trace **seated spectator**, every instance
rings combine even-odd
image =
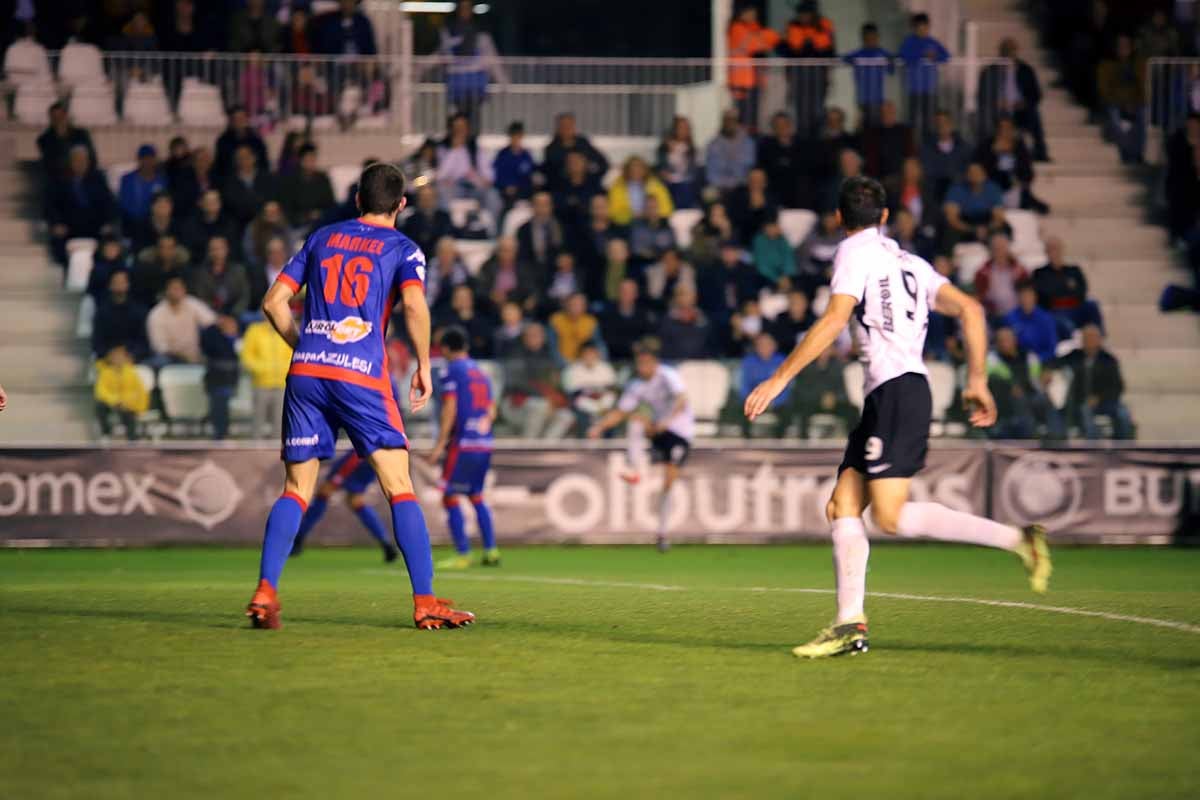
[[[586,158],[588,172],[598,182],[602,181],[609,168],[608,159],[590,142],[586,136],[578,132],[576,119],[573,113],[563,112],[556,116],[555,134],[546,148],[541,169],[545,178],[547,189],[552,192],[557,192],[565,180],[567,155],[572,152],[578,152]]]
[[[166,287],[167,281],[173,277],[182,277],[190,261],[191,256],[188,250],[179,245],[175,237],[168,234],[160,237],[155,245],[145,248],[137,254],[131,277],[132,294],[134,301],[147,307],[152,307],[158,302]]]
[[[1040,304],[1054,315],[1058,324],[1059,338],[1068,338],[1076,329],[1092,323],[1103,330],[1103,320],[1098,304],[1087,298],[1088,288],[1087,280],[1080,267],[1066,262],[1063,241],[1057,237],[1050,237],[1045,244],[1048,260],[1046,264],[1034,271],[1033,278]]]
[[[988,179],[986,170],[982,164],[973,161],[967,168],[965,181],[955,183],[948,191],[943,208],[945,227],[944,249],[950,250],[958,243],[972,241],[987,241],[990,228],[1004,224],[1003,195],[1001,189]]]
[[[752,350],[754,339],[763,332],[766,326],[766,321],[763,316],[760,303],[757,299],[749,299],[743,303],[739,311],[730,318],[727,337],[721,342],[722,332],[718,327],[714,329],[716,354],[728,357],[740,357]]]
[[[1125,388],[1118,360],[1103,347],[1103,335],[1096,325],[1085,325],[1082,329],[1082,347],[1047,365],[1051,369],[1066,367],[1071,370],[1071,381],[1068,396],[1068,409],[1083,429],[1086,437],[1093,440],[1100,438],[1100,430],[1096,422],[1096,416],[1108,416],[1112,421],[1115,439],[1134,439],[1134,426],[1129,410],[1121,400]]]
[[[446,237],[452,237],[454,230],[449,213],[439,206],[439,200],[436,189],[429,183],[418,189],[416,207],[412,214],[405,220],[401,229],[423,252],[433,252],[437,242]]]
[[[113,432],[112,419],[114,415],[122,422],[128,441],[136,441],[140,436],[138,417],[149,408],[149,393],[124,346],[116,343],[95,363],[96,375],[94,391],[96,417],[102,436],[108,438]]]
[[[162,299],[151,310],[147,318],[147,332],[151,350],[158,363],[197,363],[201,362],[200,330],[215,323],[217,315],[210,307],[200,300],[187,294],[186,285],[182,276],[174,275],[167,279]]]
[[[941,204],[938,195],[931,184],[925,180],[921,162],[915,158],[909,158],[904,161],[899,178],[887,188],[893,218],[900,209],[909,212],[922,235],[932,239],[935,235],[941,220]]]
[[[641,274],[635,272],[629,262],[629,247],[626,240],[614,237],[608,241],[605,265],[594,276],[598,281],[597,285],[588,293],[594,301],[613,303],[618,299],[619,288],[622,282],[630,278],[637,280]]]
[[[1065,428],[1061,415],[1045,395],[1040,382],[1041,362],[1037,355],[1020,346],[1018,336],[1011,328],[1003,326],[996,330],[993,350],[988,356],[988,384],[997,405],[997,423],[986,431],[991,439],[1031,439],[1035,437],[1039,420],[1046,425],[1048,436],[1057,439],[1065,438]]]
[[[841,187],[845,180],[862,175],[863,162],[859,153],[852,148],[843,148],[837,158],[838,169],[836,174],[826,179],[817,199],[816,209],[820,214],[829,213],[837,210]]]
[[[568,227],[564,232],[568,237],[568,245],[574,255],[581,270],[588,279],[598,282],[606,264],[609,241],[615,238],[625,239],[628,235],[628,229],[612,223],[609,213],[609,205],[606,193],[592,195],[590,202],[590,212],[586,225],[583,229],[572,229]],[[592,288],[588,288],[589,296],[596,297]]]
[[[86,153],[88,170],[93,169],[98,165],[95,150],[90,133],[85,129],[74,126],[70,121],[66,103],[59,101],[52,104],[47,111],[49,122],[47,129],[37,137],[37,144],[44,176],[50,181],[65,177],[70,173],[69,164],[69,154],[74,147],[82,147]]]
[[[696,289],[696,275],[693,266],[683,260],[680,252],[677,248],[669,247],[662,254],[658,262],[648,267],[644,272],[645,298],[650,306],[657,310],[665,310],[670,299],[674,297],[676,287],[682,283]]]
[[[170,190],[173,198],[175,215],[182,221],[189,218],[197,211],[201,199],[206,192],[219,190],[219,183],[214,171],[211,151],[207,148],[199,147],[190,152],[188,167],[181,170],[170,184]]]
[[[51,185],[47,205],[47,220],[49,224],[52,256],[63,266],[67,263],[66,243],[68,239],[80,237],[98,239],[103,234],[115,231],[118,216],[116,204],[103,174],[89,166],[89,155],[86,147],[78,145],[69,152],[67,174]]]
[[[123,175],[120,182],[118,198],[122,219],[123,228],[128,231],[134,230],[146,221],[149,216],[153,198],[167,189],[166,178],[159,167],[156,150],[153,145],[143,144],[138,148],[137,155],[138,164],[136,169]]]
[[[565,179],[554,194],[553,199],[555,214],[563,226],[564,235],[571,241],[577,241],[580,236],[584,235],[590,219],[593,198],[604,192],[599,182],[588,170],[586,159],[582,153],[572,152],[567,155],[565,173]],[[605,216],[610,217],[611,206],[607,202],[606,194]]]
[[[1012,63],[998,63],[986,66],[980,74],[977,93],[982,130],[992,130],[999,119],[1010,115],[1017,127],[1031,135],[1034,141],[1033,158],[1037,161],[1049,161],[1039,107],[1042,97],[1041,87],[1035,70],[1026,62],[1019,58],[1018,42],[1013,37],[1007,37],[999,44],[999,55]]]
[[[881,104],[878,124],[864,126],[860,137],[866,173],[882,181],[885,185],[898,183],[905,160],[917,154],[915,139],[912,128],[900,121],[894,101],[886,100]]]
[[[1144,59],[1177,57],[1184,55],[1181,31],[1171,22],[1165,9],[1159,7],[1153,9],[1148,20],[1138,29],[1135,45],[1135,51]]]
[[[175,136],[169,141],[167,157],[164,163],[164,172],[169,187],[173,190],[185,172],[192,169],[192,155],[190,147],[185,137],[181,136]]]
[[[932,308],[929,313],[925,352],[926,357],[935,360],[955,364],[965,363],[965,354],[962,343],[958,336],[958,327],[955,318],[941,314]],[[936,272],[944,277],[951,285],[959,286],[958,276],[950,257],[945,255],[937,255],[931,262]]]
[[[274,239],[281,239],[288,256],[295,250],[295,244],[283,213],[282,207],[278,200],[266,200],[252,222],[246,228],[242,240],[242,252],[249,265],[262,266],[266,261],[268,244]]]
[[[974,275],[974,292],[976,299],[982,303],[990,318],[1004,317],[1018,306],[1017,285],[1029,277],[1025,269],[1011,253],[1011,242],[1005,233],[994,233],[990,238],[990,258]]]
[[[764,330],[753,337],[753,346],[742,358],[740,364],[740,375],[739,398],[743,405],[750,393],[762,382],[771,376],[784,361],[785,356],[778,351],[776,340]],[[790,421],[787,415],[780,413],[791,401],[791,387],[790,385],[769,404],[768,411],[776,416],[774,435],[777,439],[783,436]],[[744,415],[740,415],[744,436],[750,437],[751,423]]]
[[[246,7],[234,12],[230,20],[229,37],[229,50],[233,52],[242,52],[259,51],[265,53],[273,53],[279,49],[281,41],[281,29],[278,21],[266,8],[266,0],[246,0]]]
[[[201,350],[206,365],[204,384],[209,402],[208,419],[213,429],[213,439],[219,441],[227,439],[230,421],[229,406],[237,388],[240,368],[237,350],[238,324],[235,318],[227,314],[220,314],[214,324],[204,328],[200,335]]]
[[[461,285],[471,286],[472,278],[469,270],[458,253],[455,240],[449,237],[444,237],[437,242],[434,258],[429,261],[426,272],[426,295],[429,306],[436,315],[449,306],[451,296],[455,288]]]
[[[524,326],[519,342],[504,359],[505,391],[501,404],[503,420],[517,430],[520,437],[530,439],[540,438],[561,439],[566,435],[574,421],[569,402],[560,385],[560,362],[548,343],[544,328],[541,324],[534,322]]]
[[[841,420],[848,430],[858,423],[859,411],[850,401],[845,388],[844,370],[845,365],[837,355],[836,345],[831,345],[805,370],[806,380],[794,382],[791,407],[784,410],[796,421],[801,436],[805,438],[816,438],[817,431],[813,423],[813,417],[820,414],[829,415]]]
[[[807,178],[804,171],[804,163],[800,149],[801,143],[795,133],[795,126],[790,115],[782,111],[774,114],[771,119],[772,135],[761,138],[757,148],[757,166],[766,173],[767,181],[780,205],[785,208],[800,208]]]
[[[639,287],[636,281],[629,279],[620,281],[616,294],[616,300],[600,315],[600,332],[607,348],[610,360],[614,362],[625,362],[633,358],[633,345],[654,329],[655,322],[652,316],[639,302]]]
[[[492,167],[495,180],[495,187],[502,197],[505,209],[511,208],[516,201],[531,198],[533,191],[533,180],[536,169],[536,165],[531,154],[524,146],[525,129],[523,122],[513,121],[508,128],[509,144],[498,152],[493,161]]]
[[[490,299],[496,309],[511,300],[518,302],[525,310],[530,311],[536,308],[540,302],[540,290],[544,283],[539,274],[537,267],[521,258],[517,241],[514,237],[500,237],[494,255],[483,264],[478,276],[480,294]]]
[[[228,240],[220,236],[213,236],[208,243],[206,261],[191,271],[189,283],[191,293],[222,315],[240,316],[248,310],[251,292],[250,284],[244,265],[231,261]]]
[[[1193,238],[1200,212],[1200,141],[1200,109],[1189,114],[1181,127],[1167,138],[1166,145],[1165,195],[1169,230],[1173,239],[1184,239]]]
[[[178,236],[182,226],[175,218],[173,201],[170,194],[164,191],[155,195],[150,203],[148,216],[128,231],[131,251],[137,253],[147,247],[152,246],[164,235]]]
[[[442,327],[458,327],[467,333],[469,352],[474,358],[489,358],[493,356],[493,336],[496,326],[492,320],[477,312],[474,292],[468,284],[459,284],[451,291],[449,309],[440,316],[438,324]],[[517,318],[521,316],[519,307],[516,308]]]
[[[269,167],[269,158],[265,142],[250,125],[250,117],[245,107],[235,106],[230,110],[227,128],[218,138],[215,145],[215,156],[214,169],[218,180],[228,177],[234,172],[236,150],[241,147],[249,147],[254,158],[256,169],[267,171]]]
[[[259,308],[268,290],[278,277],[288,262],[290,253],[286,241],[281,237],[274,237],[267,241],[265,262],[258,264],[250,263],[246,269],[251,291],[249,306],[249,310],[253,311]]]
[[[915,254],[928,261],[932,261],[935,255],[937,241],[931,236],[927,235],[917,227],[913,213],[906,207],[902,206],[890,215],[889,220],[890,224],[888,234],[892,238],[898,243],[903,250]]]
[[[518,303],[509,301],[504,303],[500,308],[499,315],[499,323],[495,328],[492,334],[492,344],[491,348],[495,358],[503,360],[514,354],[519,346],[522,335],[528,322],[521,307]]]
[[[778,316],[768,325],[767,330],[775,339],[778,350],[782,353],[790,353],[815,322],[816,318],[811,309],[808,295],[797,288],[788,293],[788,307],[786,312]]]
[[[659,210],[663,217],[669,217],[674,208],[669,191],[659,178],[651,173],[646,162],[638,156],[632,156],[626,161],[621,174],[613,183],[609,191],[609,205],[610,215],[615,224],[627,225],[636,217],[641,216],[644,212],[648,201],[652,196],[657,202]]]
[[[564,250],[559,252],[555,259],[555,269],[549,280],[546,291],[547,305],[557,309],[569,297],[577,293],[586,293],[586,282],[576,267],[575,259],[572,253]]]
[[[290,131],[285,136],[281,145],[280,153],[277,163],[276,174],[281,177],[298,172],[300,167],[300,150],[309,142],[305,134],[299,131]],[[406,174],[414,180],[419,177],[420,173],[409,173],[406,169]]]
[[[833,261],[838,247],[845,238],[845,233],[840,224],[835,211],[823,212],[817,224],[797,249],[796,256],[796,285],[812,297],[819,287],[829,285],[832,275]]]
[[[644,212],[635,218],[629,228],[629,243],[633,259],[640,266],[658,259],[668,249],[675,248],[676,244],[675,234],[668,220],[661,212],[657,197],[649,196],[646,200]]]
[[[375,36],[371,20],[358,8],[360,0],[338,0],[338,9],[312,19],[311,40],[314,51],[320,54],[358,56],[373,55],[377,53]]]
[[[691,232],[692,240],[688,252],[689,259],[694,263],[701,266],[714,263],[719,259],[722,243],[735,241],[734,228],[723,203],[715,202],[709,205],[703,218],[694,225]]]
[[[1056,322],[1051,314],[1038,306],[1037,293],[1032,279],[1027,279],[1017,283],[1018,306],[1002,318],[1002,324],[1013,332],[1021,349],[1033,354],[1043,363],[1053,360],[1056,356],[1056,349],[1059,339]]]
[[[581,293],[575,293],[567,298],[562,309],[552,314],[549,319],[549,325],[556,335],[558,352],[562,359],[566,362],[574,361],[579,355],[584,344],[596,338],[598,322],[597,318],[587,311],[587,298]]]
[[[538,191],[532,199],[533,216],[517,230],[517,237],[519,258],[533,268],[535,280],[538,286],[542,285],[551,273],[555,257],[565,244],[563,228],[554,215],[553,199],[548,191]]]
[[[697,275],[697,286],[700,306],[717,327],[723,327],[746,301],[756,298],[763,285],[763,280],[754,267],[743,258],[743,252],[735,242],[727,241],[720,246],[718,259],[714,262],[701,266]]]
[[[705,161],[705,171],[707,183],[723,194],[727,193],[746,183],[748,176],[756,161],[756,148],[754,140],[744,129],[739,121],[738,112],[732,108],[723,112],[720,130],[706,148]]]
[[[221,188],[222,204],[236,225],[239,232],[243,231],[256,217],[265,204],[276,199],[277,191],[274,178],[262,165],[267,162],[257,162],[253,149],[249,146],[244,144],[238,146],[234,153],[233,171],[224,178]]]
[[[473,199],[491,214],[494,222],[502,216],[502,205],[499,193],[494,189],[491,164],[484,158],[470,127],[469,119],[465,113],[457,113],[450,117],[447,135],[437,144],[436,157],[436,178],[439,196],[444,203],[458,199]]]
[[[991,141],[984,144],[976,155],[976,160],[984,166],[990,181],[997,185],[1005,195],[1005,206],[1011,208],[1031,209],[1041,214],[1049,213],[1049,207],[1033,195],[1031,187],[1034,179],[1033,160],[1010,117],[1003,117],[998,122],[996,132]]]
[[[958,181],[965,172],[971,160],[972,149],[955,128],[953,117],[947,111],[938,111],[934,117],[934,129],[932,135],[927,138],[922,148],[920,157],[926,179],[931,182],[936,196],[943,199],[951,185]]]
[[[846,54],[841,58],[844,62],[853,66],[853,70],[857,103],[864,123],[870,125],[876,124],[880,117],[880,107],[885,99],[885,84],[887,76],[894,73],[893,55],[880,46],[880,38],[877,24],[868,21],[861,28],[861,48]]]
[[[734,225],[737,240],[744,246],[750,246],[769,219],[777,218],[779,209],[774,197],[768,189],[767,176],[764,170],[756,168],[750,171],[745,185],[737,188],[729,193],[727,202],[729,216]]]
[[[117,236],[110,234],[102,238],[93,257],[92,268],[88,276],[87,293],[99,304],[108,294],[110,277],[117,271],[128,272],[130,266],[130,259]]]
[[[214,39],[214,31],[196,19],[196,4],[194,0],[177,0],[172,9],[174,13],[169,16],[169,22],[162,31],[161,44],[163,52],[199,53],[216,49],[218,44]],[[173,76],[177,82],[179,76]]]
[[[690,121],[687,116],[677,115],[673,119],[671,129],[665,134],[656,151],[655,170],[668,189],[674,207],[678,209],[699,208],[702,182],[702,168],[699,163]]]
[[[280,179],[278,190],[284,213],[292,227],[306,234],[326,210],[336,204],[331,183],[327,173],[318,169],[316,145],[306,144],[300,148],[299,170]]]
[[[617,380],[616,373],[611,364],[603,359],[599,346],[593,341],[583,343],[578,358],[565,368],[562,379],[563,390],[569,398],[576,418],[576,431],[586,431],[601,416],[615,405]]]
[[[658,335],[662,342],[662,359],[670,361],[705,358],[710,354],[709,340],[710,328],[707,316],[697,307],[697,293],[694,287],[681,281],[676,286],[670,307],[659,326]]]
[[[777,218],[766,221],[761,232],[753,239],[753,256],[755,265],[759,273],[767,283],[781,290],[790,289],[792,279],[796,274],[796,258],[790,245],[784,236]]]
[[[133,301],[130,296],[130,276],[124,270],[113,272],[109,278],[105,297],[98,302],[93,322],[92,341],[92,351],[99,359],[116,347],[122,347],[135,361],[145,358],[149,351],[146,335],[147,307]]]
[[[807,154],[804,171],[809,177],[808,201],[801,204],[805,208],[819,209],[825,185],[838,174],[842,151],[849,149],[859,153],[860,143],[858,138],[847,130],[845,112],[839,107],[831,106],[826,109],[824,122],[814,139],[806,141],[802,144],[802,152]]]
[[[1114,55],[1100,63],[1097,69],[1097,89],[1100,103],[1106,118],[1107,135],[1118,147],[1122,163],[1142,163],[1146,136],[1145,83],[1146,65],[1144,59],[1135,54],[1132,39],[1127,35],[1117,35]]]
[[[240,243],[237,226],[225,212],[220,193],[215,189],[210,189],[201,196],[198,210],[181,224],[181,243],[195,258],[207,252],[210,240],[215,237],[221,237],[228,243]]]

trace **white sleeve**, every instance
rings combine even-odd
[[[919,257],[910,255],[910,260],[916,263],[919,269],[918,273],[921,283],[926,288],[928,308],[932,309],[936,306],[937,294],[941,287],[949,283],[948,279],[936,271],[929,262]]]
[[[686,393],[686,387],[678,371],[671,369],[667,369],[663,371],[664,379],[670,389],[673,396],[677,397]]]
[[[861,302],[864,296],[868,274],[866,259],[856,258],[853,251],[843,247],[838,250],[834,260],[833,271],[830,290],[834,294],[849,295]]]
[[[622,394],[618,402],[618,409],[627,414],[635,411],[640,403],[640,393],[641,381],[634,381],[628,385]]]

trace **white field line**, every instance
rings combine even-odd
[[[966,604],[1004,608],[1012,608],[1140,624],[1182,631],[1193,634],[1200,634],[1200,626],[1178,621],[1061,606],[1015,601],[1006,601],[957,596],[938,596],[885,592],[868,592],[868,597],[925,602]],[[696,588],[678,585],[518,575],[485,575],[469,573],[442,573],[441,579],[462,579],[489,582],[506,582],[610,588],[638,589],[652,591],[688,591]],[[702,591],[723,591],[767,593],[835,594],[833,589],[778,587],[706,587]],[[370,570],[381,573],[385,570]]]

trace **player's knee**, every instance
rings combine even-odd
[[[846,517],[853,517],[860,516],[862,512],[862,508],[857,502],[853,502],[846,499],[835,494],[826,505],[826,517],[828,521],[832,523],[835,519]]]
[[[364,507],[367,503],[366,498],[364,494],[352,494],[347,496],[347,503],[352,510],[357,511]]]
[[[474,494],[470,495],[470,501],[474,506],[478,506],[484,503],[484,498],[481,493],[479,494]]]
[[[448,509],[457,507],[459,503],[458,497],[453,495],[445,495],[442,500],[443,508]]]
[[[883,533],[894,536],[898,534],[899,530],[899,509],[872,506],[872,515],[877,526]]]

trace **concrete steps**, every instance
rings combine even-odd
[[[1167,348],[1176,349],[1190,349],[1195,353],[1200,353],[1200,319],[1191,314],[1164,314],[1153,304],[1125,304],[1106,310],[1105,321],[1110,347],[1118,349],[1126,348],[1149,349]]]
[[[1127,381],[1131,388],[1125,395],[1124,399],[1132,414],[1138,429],[1138,439],[1148,442],[1178,444],[1195,440],[1195,424],[1197,417],[1197,402],[1195,394],[1190,392],[1184,393],[1143,392]]]
[[[1200,371],[1196,351],[1183,348],[1121,348],[1113,351],[1120,361],[1127,386],[1136,388],[1139,393],[1185,393],[1200,394]]]

